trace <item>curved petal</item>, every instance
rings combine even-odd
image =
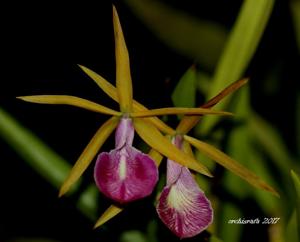
[[[131,117],[148,117],[162,115],[173,115],[177,114],[194,115],[203,115],[208,114],[221,115],[230,116],[228,115],[233,115],[232,113],[224,111],[215,111],[208,108],[189,108],[179,107],[175,107],[173,108],[165,108],[153,109],[145,111],[141,111],[135,112],[131,114]]]
[[[125,203],[145,197],[151,194],[158,179],[158,170],[153,160],[149,156],[130,146],[126,146],[122,149],[115,149],[108,153],[104,152],[99,155],[96,164],[94,172],[94,177],[97,185],[101,192],[105,194],[108,197],[120,203]]]
[[[199,107],[206,108],[211,108],[221,101],[224,98],[230,94],[234,92],[243,86],[248,82],[248,78],[244,78],[231,84],[224,89],[219,93],[204,104]],[[182,120],[180,122],[176,129],[179,133],[183,133],[185,134],[189,132],[199,121],[201,118],[201,116],[184,116]]]
[[[121,113],[111,109],[104,106],[85,99],[74,96],[66,95],[35,95],[31,96],[20,96],[16,98],[29,102],[44,104],[68,105],[69,105],[81,108],[95,112],[111,115],[116,116],[121,116]]]
[[[123,211],[124,207],[119,206],[114,204],[113,204],[111,205],[110,205],[100,217],[95,224],[94,227],[95,228],[99,227],[117,215],[121,212]]]
[[[187,168],[181,166],[180,173],[176,182],[171,185],[164,188],[161,194],[157,207],[157,211],[160,218],[169,229],[180,238],[186,238],[195,236],[207,228],[213,220],[213,211],[210,203],[203,192],[198,186],[192,177],[191,174]],[[176,166],[173,171],[178,171],[179,165],[169,159],[169,162],[173,162]]]
[[[224,153],[211,145],[202,141],[196,139],[187,135],[184,135],[184,139],[196,148],[205,155],[235,174],[239,176],[253,186],[264,190],[270,192],[274,195],[278,197],[280,197],[278,193],[274,188],[269,185],[254,173],[241,164]]]
[[[165,137],[150,123],[146,119],[142,118],[137,118],[133,120],[135,129],[141,138],[150,146],[156,150],[163,155],[173,160],[198,172],[207,176],[212,177],[210,172],[203,164],[199,163],[194,159],[181,151],[173,145],[171,144],[169,140]]]
[[[70,172],[68,176],[62,185],[59,192],[59,197],[63,196],[64,194],[68,192],[70,188],[79,178],[87,168],[90,164],[96,155],[99,151],[103,144],[118,124],[118,119],[115,117],[113,117],[108,120],[98,129],[96,133],[85,148],[84,150],[74,165]]]
[[[93,80],[94,80],[97,85],[110,97],[117,102],[119,102],[119,99],[116,88],[97,73],[86,67],[79,65],[80,68]],[[160,130],[165,133],[170,135],[174,135],[175,131],[170,127],[160,120],[159,118],[155,117],[149,117],[151,118],[146,118],[150,121]],[[147,111],[147,108],[141,104],[134,100],[133,101],[133,108],[134,112],[141,111]]]

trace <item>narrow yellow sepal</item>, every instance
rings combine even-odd
[[[95,225],[94,224],[94,229],[101,226],[102,225],[114,217],[122,211],[123,211],[123,208],[116,205],[111,205],[101,216],[97,221]]]
[[[195,158],[191,145],[187,141],[183,140],[182,146],[182,150],[187,154],[192,157]]]
[[[210,114],[215,115],[233,115],[232,113],[223,111],[216,111],[208,109],[202,108],[161,108],[159,109],[155,109],[135,112],[131,114],[131,117],[147,117],[151,116],[168,115],[180,114],[191,115],[206,115]]]
[[[79,178],[87,168],[94,158],[105,141],[116,127],[118,123],[118,118],[114,117],[112,117],[103,124],[98,130],[84,150],[76,162],[65,181],[64,182],[59,192],[59,197],[60,197],[66,193],[70,188]]]
[[[157,166],[158,167],[159,167],[163,158],[163,157],[160,153],[153,149],[151,149],[148,154],[155,162],[155,163]]]
[[[164,133],[170,135],[174,135],[176,131],[167,125],[162,121],[159,118],[155,117],[149,117],[144,119],[147,120],[157,127],[158,129]],[[139,103],[135,101],[133,103],[134,112],[130,114],[133,115],[137,112],[149,111],[148,110],[146,107]]]
[[[233,83],[228,86],[219,93],[204,104],[199,107],[206,108],[210,108],[217,104],[218,103],[223,99],[243,86],[247,83],[249,79],[248,78],[244,78]],[[186,134],[187,133],[198,123],[201,118],[201,116],[185,116],[181,121],[176,129],[178,133]]]
[[[90,111],[116,116],[121,116],[121,113],[101,105],[88,100],[73,96],[65,95],[36,95],[32,96],[21,96],[16,98],[29,102],[44,104],[66,105],[69,105],[85,109]]]
[[[118,95],[115,87],[100,75],[99,74],[84,66],[80,65],[78,65],[99,87],[110,97],[114,100],[118,102]]]
[[[130,63],[129,56],[122,30],[117,11],[113,5],[113,21],[115,40],[115,47],[116,69],[116,85],[119,98],[119,102],[121,111],[128,113],[132,111],[132,83],[130,69]]]
[[[171,142],[165,137],[150,123],[146,120],[141,118],[136,118],[138,119],[133,119],[135,129],[140,137],[150,146],[163,155],[176,162],[180,164],[196,171],[207,176],[212,177],[212,176],[208,169],[203,165],[199,163],[194,159],[188,155],[179,150],[178,148],[171,144]]]
[[[114,101],[119,102],[119,100],[116,88],[102,77],[100,75],[86,67],[78,65],[92,80],[94,80],[97,85],[110,97],[114,100]],[[159,119],[160,118],[154,117],[153,117],[146,119],[151,121],[158,129],[167,134],[171,135],[175,134],[175,131]],[[133,101],[133,108],[134,112],[142,111],[146,111],[148,110],[146,107],[134,100]]]
[[[198,140],[192,137],[185,135],[184,134],[184,139],[204,154],[235,174],[239,176],[253,186],[264,190],[270,192],[278,197],[279,195],[276,190],[267,184],[260,178],[255,174],[227,155],[221,151],[210,145],[204,142]]]

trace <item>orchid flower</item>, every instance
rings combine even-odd
[[[30,102],[46,104],[58,104],[71,105],[92,111],[114,116],[109,119],[100,127],[75,164],[67,178],[60,189],[59,196],[64,195],[79,178],[94,158],[105,141],[116,127],[115,142],[115,149],[109,152],[102,152],[98,157],[94,172],[94,177],[99,190],[105,195],[118,203],[126,203],[150,195],[158,179],[158,172],[153,158],[139,151],[132,146],[135,130],[146,143],[158,152],[179,163],[205,175],[210,176],[212,175],[206,167],[174,146],[160,133],[159,129],[171,129],[159,120],[156,115],[180,114],[199,115],[208,114],[227,115],[231,115],[231,113],[201,108],[165,108],[149,110],[133,101],[132,83],[131,79],[129,57],[118,15],[114,6],[113,8],[113,19],[115,42],[116,70],[116,89],[108,91],[119,103],[120,111],[117,111],[91,101],[77,97],[64,95],[47,95],[23,96],[18,98]],[[104,87],[99,85],[103,90],[107,90],[110,84],[102,78],[100,78],[104,83]],[[87,68],[80,66],[86,72],[90,72]]]
[[[109,152],[102,152],[97,159],[94,171],[94,175],[96,183],[100,190],[108,197],[121,203],[128,202],[141,198],[151,194],[158,179],[158,170],[155,163],[151,157],[132,147],[134,132],[133,124],[131,118],[122,118],[117,127],[115,137],[116,135],[116,148],[108,153]]]
[[[192,176],[189,169],[169,159],[167,161],[167,184],[164,188],[160,196],[157,206],[157,211],[160,218],[167,227],[176,235],[181,238],[192,237],[200,233],[207,228],[213,219],[213,213],[211,205],[209,201]],[[173,138],[173,144],[179,148],[182,148],[183,136],[178,135]]]
[[[118,15],[114,6],[113,8],[113,18],[115,42],[116,70],[116,88],[99,75],[86,67],[79,66],[106,94],[119,103],[120,111],[114,110],[88,100],[73,96],[55,95],[23,96],[19,98],[25,101],[37,103],[71,105],[107,115],[112,115],[97,131],[80,156],[60,189],[59,196],[63,196],[80,177],[98,153],[105,141],[115,129],[115,148],[109,152],[101,152],[97,159],[94,171],[95,181],[99,189],[103,194],[116,202],[107,209],[94,226],[98,227],[122,211],[125,203],[145,197],[151,193],[158,179],[158,168],[164,155],[168,158],[167,184],[161,194],[157,209],[160,217],[167,226],[177,235],[182,238],[194,236],[204,230],[212,221],[212,209],[209,201],[205,196],[202,190],[197,186],[190,173],[189,169],[210,177],[212,176],[208,169],[194,158],[192,152],[183,152],[185,146],[190,148],[190,143],[206,155],[247,181],[252,185],[277,195],[276,191],[253,173],[225,154],[212,146],[187,135],[188,131],[199,121],[201,115],[211,114],[220,115],[231,115],[231,113],[220,111],[214,111],[209,109],[226,96],[246,83],[245,79],[233,84],[200,108],[165,108],[149,110],[133,99],[132,83],[131,78],[129,57]],[[183,118],[176,130],[166,125],[156,115],[183,114],[189,115]],[[148,155],[143,153],[132,146],[135,132],[152,148]],[[163,134],[173,137],[173,144]]]
[[[211,145],[187,135],[186,135],[200,120],[201,116],[196,116],[190,115],[183,118],[175,130],[161,122],[160,120],[154,117],[149,118],[161,131],[169,136],[173,137],[179,134],[183,136],[183,146],[188,152],[190,157],[193,157],[190,145],[192,145],[197,149],[222,166],[240,177],[253,186],[271,193],[276,196],[279,196],[276,190],[267,184],[259,177],[236,161]],[[210,100],[200,107],[211,108],[227,96],[245,85],[249,80],[245,78],[231,84]],[[94,80],[103,91],[114,100],[118,102],[117,92],[116,88],[106,81],[99,75],[93,71],[83,66],[82,68],[90,78]],[[95,228],[102,225],[123,211],[124,208],[113,204],[106,209],[106,210],[100,217],[96,223]],[[161,164],[162,158],[161,154],[153,149],[148,153],[155,161],[158,166]],[[144,106],[133,100],[133,106],[135,110],[147,112],[147,110]],[[169,216],[172,216],[171,212]]]

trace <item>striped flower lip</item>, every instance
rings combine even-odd
[[[153,160],[147,155],[136,149],[132,146],[134,135],[134,127],[130,118],[122,118],[120,121],[116,130],[115,139],[115,148],[109,152],[102,152],[97,159],[94,171],[94,177],[97,185],[101,192],[108,197],[120,203],[127,203],[147,196],[151,194],[158,179],[158,170]]]
[[[210,202],[194,180],[189,170],[185,167],[180,165],[169,159],[167,160],[167,184],[161,194],[157,207],[157,211],[160,218],[167,227],[177,236],[181,238],[185,238],[192,237],[200,233],[210,225],[213,219],[213,211]],[[176,136],[173,140],[174,145],[181,149],[182,141],[182,136]]]

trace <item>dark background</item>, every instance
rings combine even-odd
[[[0,96],[1,106],[15,117],[26,127],[32,131],[58,153],[71,163],[75,161],[100,124],[105,120],[105,116],[70,107],[45,106],[26,103],[15,99],[15,96],[41,94],[67,94],[86,98],[114,108],[118,107],[77,67],[77,63],[89,67],[113,83],[115,70],[112,22],[112,1],[105,0],[95,3],[83,2],[66,5],[51,2],[31,3],[10,3],[1,10],[6,13],[1,22],[1,79]],[[138,203],[136,210],[128,210],[111,222],[108,227],[92,231],[93,223],[77,211],[72,201],[73,197],[57,199],[58,191],[45,181],[28,166],[4,141],[0,140],[1,167],[0,186],[0,241],[5,241],[17,237],[46,237],[64,241],[117,241],[120,235],[113,231],[117,228],[130,228],[143,227],[147,220],[156,216],[154,208]],[[270,21],[255,55],[245,75],[250,76],[253,105],[256,110],[279,129],[285,141],[292,151],[296,153],[296,145],[294,125],[289,124],[295,120],[294,116],[296,93],[299,89],[298,74],[299,59],[287,1],[277,0]],[[161,42],[137,19],[126,5],[120,1],[114,1],[119,13],[130,55],[135,99],[152,108],[163,107],[171,105],[170,95],[177,81],[194,61],[180,55]],[[166,1],[163,1],[196,16],[221,23],[230,30],[242,1],[208,1],[199,8],[196,1]],[[280,82],[276,84],[275,91],[265,94],[262,82],[270,69],[277,65]],[[84,175],[87,183],[92,181],[91,169]],[[284,107],[288,112],[283,114],[277,110]]]

